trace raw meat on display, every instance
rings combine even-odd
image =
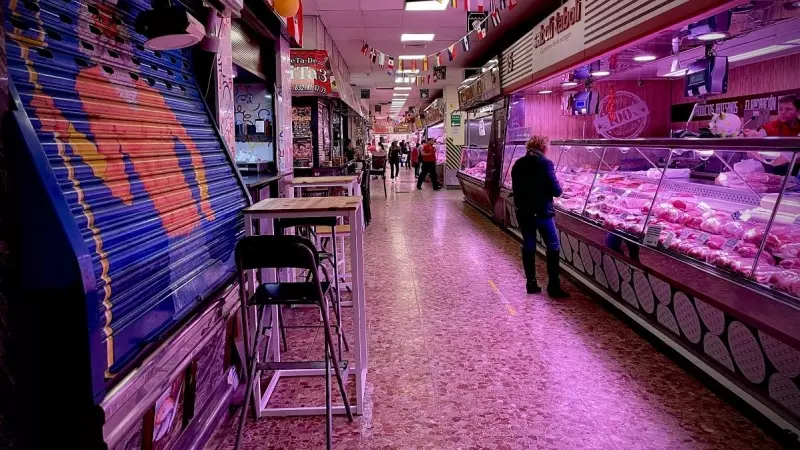
[[[800,295],[800,271],[792,269],[787,269],[774,273],[769,280],[770,285],[779,290],[790,293],[796,296]]]
[[[757,192],[766,193],[774,193],[779,192],[784,178],[783,176],[761,172],[752,172],[744,174],[740,177],[731,172],[723,172],[715,179],[715,183],[723,186],[744,189],[750,188]],[[787,187],[794,188],[797,183],[795,178],[789,177],[787,181]]]
[[[788,269],[800,269],[800,259],[793,258],[791,259],[785,259],[781,261],[779,265],[781,268]]]
[[[782,245],[777,252],[786,257],[792,258],[796,257],[800,257],[800,242],[795,243],[791,243]]]
[[[765,227],[760,225],[746,231],[743,235],[743,241],[756,245],[760,245],[760,244],[764,238],[765,232]],[[770,252],[775,252],[782,244],[781,240],[778,238],[777,234],[770,232],[766,236],[767,242],[765,248]]]
[[[715,217],[713,217],[704,220],[701,224],[700,228],[704,231],[714,234],[718,234],[722,231],[723,225],[719,219]]]

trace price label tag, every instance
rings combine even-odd
[[[670,231],[669,230],[666,234],[665,239],[663,246],[665,248],[669,248],[676,235],[675,234],[674,232]]]
[[[652,225],[647,228],[644,239],[644,245],[651,247],[657,247],[661,233],[663,230],[663,226],[657,225]]]
[[[619,214],[619,218],[623,220],[627,219],[627,218],[629,215],[629,213],[625,211],[624,211]]]
[[[694,230],[688,229],[684,229],[681,233],[679,237],[681,240],[685,240],[686,239],[690,236],[693,231]]]
[[[704,212],[707,212],[711,210],[710,206],[703,202],[701,202],[697,204],[698,209],[699,209]]]
[[[723,250],[733,250],[736,246],[738,243],[738,239],[732,238],[728,239],[727,239],[722,247]]]
[[[699,234],[695,240],[695,242],[701,245],[705,244],[708,240],[710,236],[709,233],[704,232]]]
[[[740,220],[741,220],[741,215],[742,215],[740,211],[734,211],[731,215],[732,219],[737,221]],[[800,217],[799,215],[798,217]]]

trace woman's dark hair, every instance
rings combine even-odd
[[[794,109],[800,110],[800,98],[797,97],[799,96],[793,95],[787,95],[779,98],[778,103],[790,103],[796,108]]]

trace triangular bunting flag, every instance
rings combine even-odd
[[[416,60],[412,60],[411,66],[411,70],[415,72],[418,70],[418,64]]]
[[[513,10],[518,4],[518,0],[507,0],[508,8],[509,10]]]
[[[462,47],[464,52],[470,51],[469,50],[469,35],[465,35],[461,40]]]
[[[361,51],[361,53],[366,56],[368,53],[369,49],[369,45],[365,42],[364,41]]]
[[[457,0],[451,0],[450,5],[451,7],[456,8],[457,6]]]
[[[487,26],[484,26],[485,24],[481,26],[477,32],[478,39],[481,40],[485,38],[487,34]]]
[[[387,66],[387,74],[389,75],[393,75],[394,73],[394,59],[393,57],[389,57],[388,59]]]
[[[381,53],[383,52],[377,52],[379,53],[378,58],[378,64],[380,68],[383,68],[385,63],[385,54]]]
[[[374,63],[375,63],[377,58],[377,52],[373,47],[370,54],[371,62]]]
[[[484,10],[484,0],[477,0],[478,12],[483,12]]]
[[[470,11],[470,0],[463,0],[464,2],[464,10],[466,11]]]
[[[426,72],[429,70],[428,63],[428,56],[423,57],[422,70],[424,72]]]
[[[454,61],[456,57],[456,48],[454,43],[453,45],[451,45],[447,48],[449,61]]]
[[[399,73],[403,73],[404,69],[404,64],[403,59],[398,59],[397,66],[398,71]]]
[[[499,9],[495,9],[490,15],[491,20],[494,27],[498,27],[501,22],[501,18],[499,13]]]
[[[440,52],[435,55],[435,61],[436,61],[435,66],[441,66],[442,63],[441,58],[441,52]]]

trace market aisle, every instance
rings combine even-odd
[[[414,176],[404,169],[402,183],[389,183],[389,200],[383,198],[382,186],[375,182],[372,223],[366,231],[366,262],[370,365],[367,413],[352,424],[337,417],[335,447],[342,449],[403,448],[574,449],[778,448],[761,431],[596,303],[574,290],[572,300],[554,302],[544,296],[527,296],[518,256],[519,244],[464,203],[460,191],[418,191],[409,185]],[[324,448],[324,418],[265,419],[248,423],[246,449],[278,448],[297,449]],[[235,427],[225,427],[215,441],[232,448]],[[311,345],[316,338],[289,334],[292,348]],[[312,381],[299,387],[319,386]],[[538,267],[543,282],[545,268]]]

